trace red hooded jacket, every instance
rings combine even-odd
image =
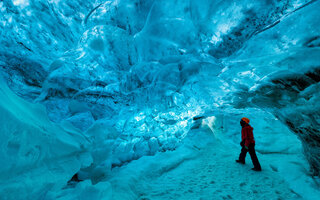
[[[255,142],[253,134],[253,128],[249,125],[247,125],[243,127],[241,132],[242,136],[242,141],[244,141],[244,144],[247,148],[251,143],[255,144]]]

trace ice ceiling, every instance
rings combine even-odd
[[[128,161],[157,152],[175,149],[193,125],[194,118],[207,116],[211,113],[232,112],[237,109],[256,108],[271,113],[289,127],[301,139],[306,156],[310,164],[314,175],[319,175],[320,165],[320,97],[320,23],[319,0],[265,0],[261,1],[245,0],[237,1],[215,0],[116,0],[110,1],[94,0],[88,1],[66,0],[5,0],[0,2],[0,61],[1,73],[10,89],[27,101],[44,105],[50,120],[59,124],[71,123],[85,140],[91,142],[90,146],[96,153],[93,158],[95,164],[90,168],[98,168],[102,165],[119,166]],[[51,131],[52,135],[60,132]]]

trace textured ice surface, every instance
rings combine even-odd
[[[45,111],[42,107],[26,102],[18,97],[9,90],[3,81],[1,81],[0,98],[1,96],[0,106],[1,112],[1,127],[0,131],[1,137],[1,153],[0,157],[1,161],[1,185],[0,192],[4,199],[25,199],[26,197],[33,199],[44,197],[49,190],[59,190],[81,167],[85,167],[91,163],[91,154],[87,153],[88,145],[88,141],[78,132],[67,127],[69,126],[62,127],[52,124],[48,119]]]
[[[1,74],[6,82],[1,84],[2,133],[3,137],[1,152],[3,163],[2,191],[14,195],[12,199],[22,198],[28,193],[45,198],[60,198],[54,191],[66,186],[60,197],[77,198],[77,194],[67,192],[73,190],[82,191],[81,196],[94,195],[96,199],[108,198],[112,185],[99,183],[115,175],[115,171],[144,156],[152,156],[160,152],[176,150],[185,146],[184,140],[192,130],[198,129],[202,124],[215,118],[221,124],[212,128],[215,138],[224,142],[225,146],[238,144],[238,120],[244,115],[252,119],[255,126],[258,152],[268,154],[292,154],[303,163],[298,167],[306,164],[301,156],[301,146],[310,165],[311,173],[306,170],[303,174],[319,175],[320,163],[320,120],[319,109],[320,53],[319,0],[216,1],[202,0],[121,0],[101,1],[45,0],[41,1],[23,0],[5,0],[0,2],[0,62]],[[83,182],[74,185],[66,182],[76,173]],[[222,129],[228,137],[222,137],[215,132]],[[18,194],[10,192],[19,189],[25,191]],[[272,165],[272,170],[281,171],[276,165]],[[3,184],[5,179],[12,180],[9,184]],[[15,184],[25,179],[26,184]],[[304,193],[295,188],[295,193]],[[296,139],[293,133],[297,135],[301,144]],[[6,83],[14,93],[7,89]],[[134,177],[127,182],[136,181]]]

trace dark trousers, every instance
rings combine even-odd
[[[248,151],[249,151],[249,153],[251,157],[252,162],[254,166],[254,168],[259,169],[261,169],[261,167],[256,154],[255,149],[255,144],[250,144],[247,150],[243,144],[242,147],[241,152],[239,156],[239,160],[242,162],[245,162],[245,158]]]

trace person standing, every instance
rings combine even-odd
[[[240,122],[241,127],[242,125],[241,136],[242,140],[240,144],[242,148],[238,160],[235,161],[238,163],[245,164],[245,160],[247,152],[249,152],[254,168],[251,169],[255,171],[260,171],[262,170],[258,159],[255,150],[255,142],[253,134],[253,129],[249,124],[250,120],[248,118],[244,117],[243,117]]]

